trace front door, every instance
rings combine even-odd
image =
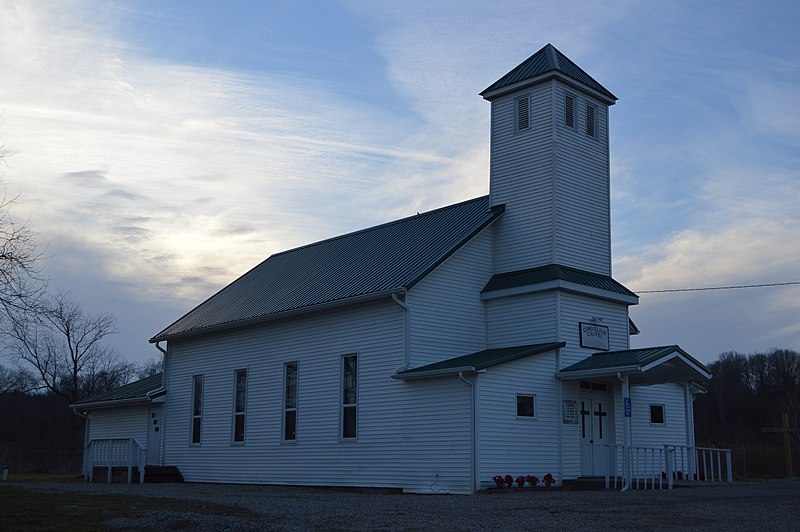
[[[161,407],[154,407],[149,409],[148,416],[148,428],[146,454],[146,465],[160,465],[161,430],[160,421]]]
[[[609,462],[612,424],[611,424],[609,404],[608,398],[596,395],[582,395],[580,401],[582,476],[605,476],[608,470]]]

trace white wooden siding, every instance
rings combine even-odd
[[[415,367],[486,349],[486,338],[484,306],[478,295],[491,277],[491,231],[485,230],[464,246],[432,272],[409,292],[406,301],[410,314],[410,367]]]
[[[484,373],[478,375],[479,442],[478,453],[480,461],[478,478],[481,487],[485,488],[493,485],[492,477],[496,475],[536,475],[541,479],[548,472],[558,477],[558,425],[560,413],[557,396],[559,383],[555,377],[556,367],[555,350],[489,368]],[[534,419],[516,417],[516,394],[536,394],[536,410]]]
[[[497,348],[553,342],[557,340],[556,319],[556,295],[555,291],[549,291],[496,299],[487,301],[487,313],[489,344],[489,348]]]
[[[556,249],[554,262],[560,264],[607,275],[611,275],[610,240],[610,203],[608,145],[608,107],[600,101],[591,99],[584,94],[570,91],[575,97],[576,127],[570,129],[564,122],[565,86],[556,82],[557,90],[555,166],[556,194]],[[596,138],[586,135],[586,115],[587,101],[596,106]]]
[[[147,445],[148,417],[148,411],[149,405],[100,409],[92,410],[89,422],[89,439],[129,438],[134,437],[138,439],[142,445]]]
[[[471,491],[470,464],[470,393],[467,386],[456,379],[444,384],[407,383],[389,378],[403,358],[403,309],[389,300],[302,317],[171,344],[167,387],[170,400],[165,439],[165,464],[178,466],[187,481],[316,485],[381,486],[423,490],[437,478],[436,489],[465,493]],[[341,354],[358,353],[358,440],[340,442]],[[298,364],[297,441],[281,442],[283,363],[292,361]],[[233,370],[248,368],[247,420],[244,445],[231,445]],[[191,387],[192,374],[204,374],[202,445],[193,447],[189,442]]]
[[[560,328],[559,340],[566,342],[566,346],[562,351],[562,368],[574,364],[599,351],[592,348],[582,348],[580,344],[580,336],[579,323],[588,322],[593,318],[603,318],[596,324],[608,327],[610,350],[624,350],[629,348],[629,342],[627,306],[624,304],[595,298],[575,293],[562,291],[558,293],[559,300],[560,318],[559,322]]]
[[[631,421],[633,445],[655,447],[660,447],[665,444],[676,445],[686,445],[686,429],[683,387],[677,384],[660,384],[647,386],[635,386],[631,388],[632,417]],[[659,404],[664,405],[664,415],[665,423],[661,425],[651,425],[649,404]]]
[[[493,227],[495,235],[494,248],[495,273],[499,273],[535,267],[553,262],[554,203],[553,196],[553,137],[552,84],[543,84],[530,89],[530,128],[519,132],[515,131],[514,100],[522,94],[517,93],[492,101],[491,162],[490,196],[493,205],[506,204],[505,214]]]

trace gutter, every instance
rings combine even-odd
[[[164,381],[166,377],[166,368],[168,351],[160,346],[160,340],[154,343],[156,348],[163,353],[162,366],[162,382],[160,387],[154,390],[149,391],[145,394],[148,399],[152,399],[163,395],[168,392],[164,386]]]
[[[410,348],[409,344],[410,336],[410,324],[409,307],[405,300],[406,292],[402,292],[398,293],[392,293],[392,300],[404,310],[404,335],[403,356],[402,369],[408,369],[410,357],[409,352]],[[401,293],[405,298],[401,300],[399,296]]]
[[[613,377],[622,373],[641,373],[642,371],[641,367],[637,365],[631,365],[612,368],[606,368],[586,370],[581,370],[565,372],[559,372],[556,376],[557,379],[562,380],[577,380],[587,378],[598,377],[602,376],[607,377]]]
[[[463,374],[475,374],[478,370],[472,366],[463,366],[465,367],[445,368],[432,370],[404,373],[403,372],[392,374],[390,378],[402,380],[413,380],[449,376],[457,376],[463,380]]]
[[[82,413],[77,411],[79,409],[84,411],[93,409],[120,406],[126,406],[142,404],[148,404],[151,400],[146,396],[144,397],[139,397],[124,399],[120,399],[94,402],[90,403],[80,403],[69,405],[72,410],[77,414],[83,417],[88,417]]]

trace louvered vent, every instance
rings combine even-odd
[[[574,128],[574,96],[566,92],[565,97],[565,124],[567,127]]]
[[[596,106],[587,103],[586,108],[586,132],[587,136],[594,137],[596,136]]]
[[[517,130],[524,130],[528,129],[530,125],[529,110],[529,99],[527,95],[524,97],[516,100],[517,118]]]

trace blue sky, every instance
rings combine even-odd
[[[800,281],[800,36],[800,5],[796,2],[487,2],[139,1],[0,1],[0,70],[0,141],[13,155],[2,172],[9,194],[21,194],[14,215],[28,220],[48,247],[45,267],[53,289],[69,291],[88,311],[115,313],[121,331],[111,341],[126,357],[139,362],[156,355],[146,339],[271,253],[487,193],[489,105],[477,93],[550,41],[621,99],[611,110],[612,206],[614,277],[634,290]],[[633,339],[633,346],[678,344],[705,362],[728,350],[748,352],[779,347],[800,349],[800,286],[643,296],[631,314],[643,333]]]

